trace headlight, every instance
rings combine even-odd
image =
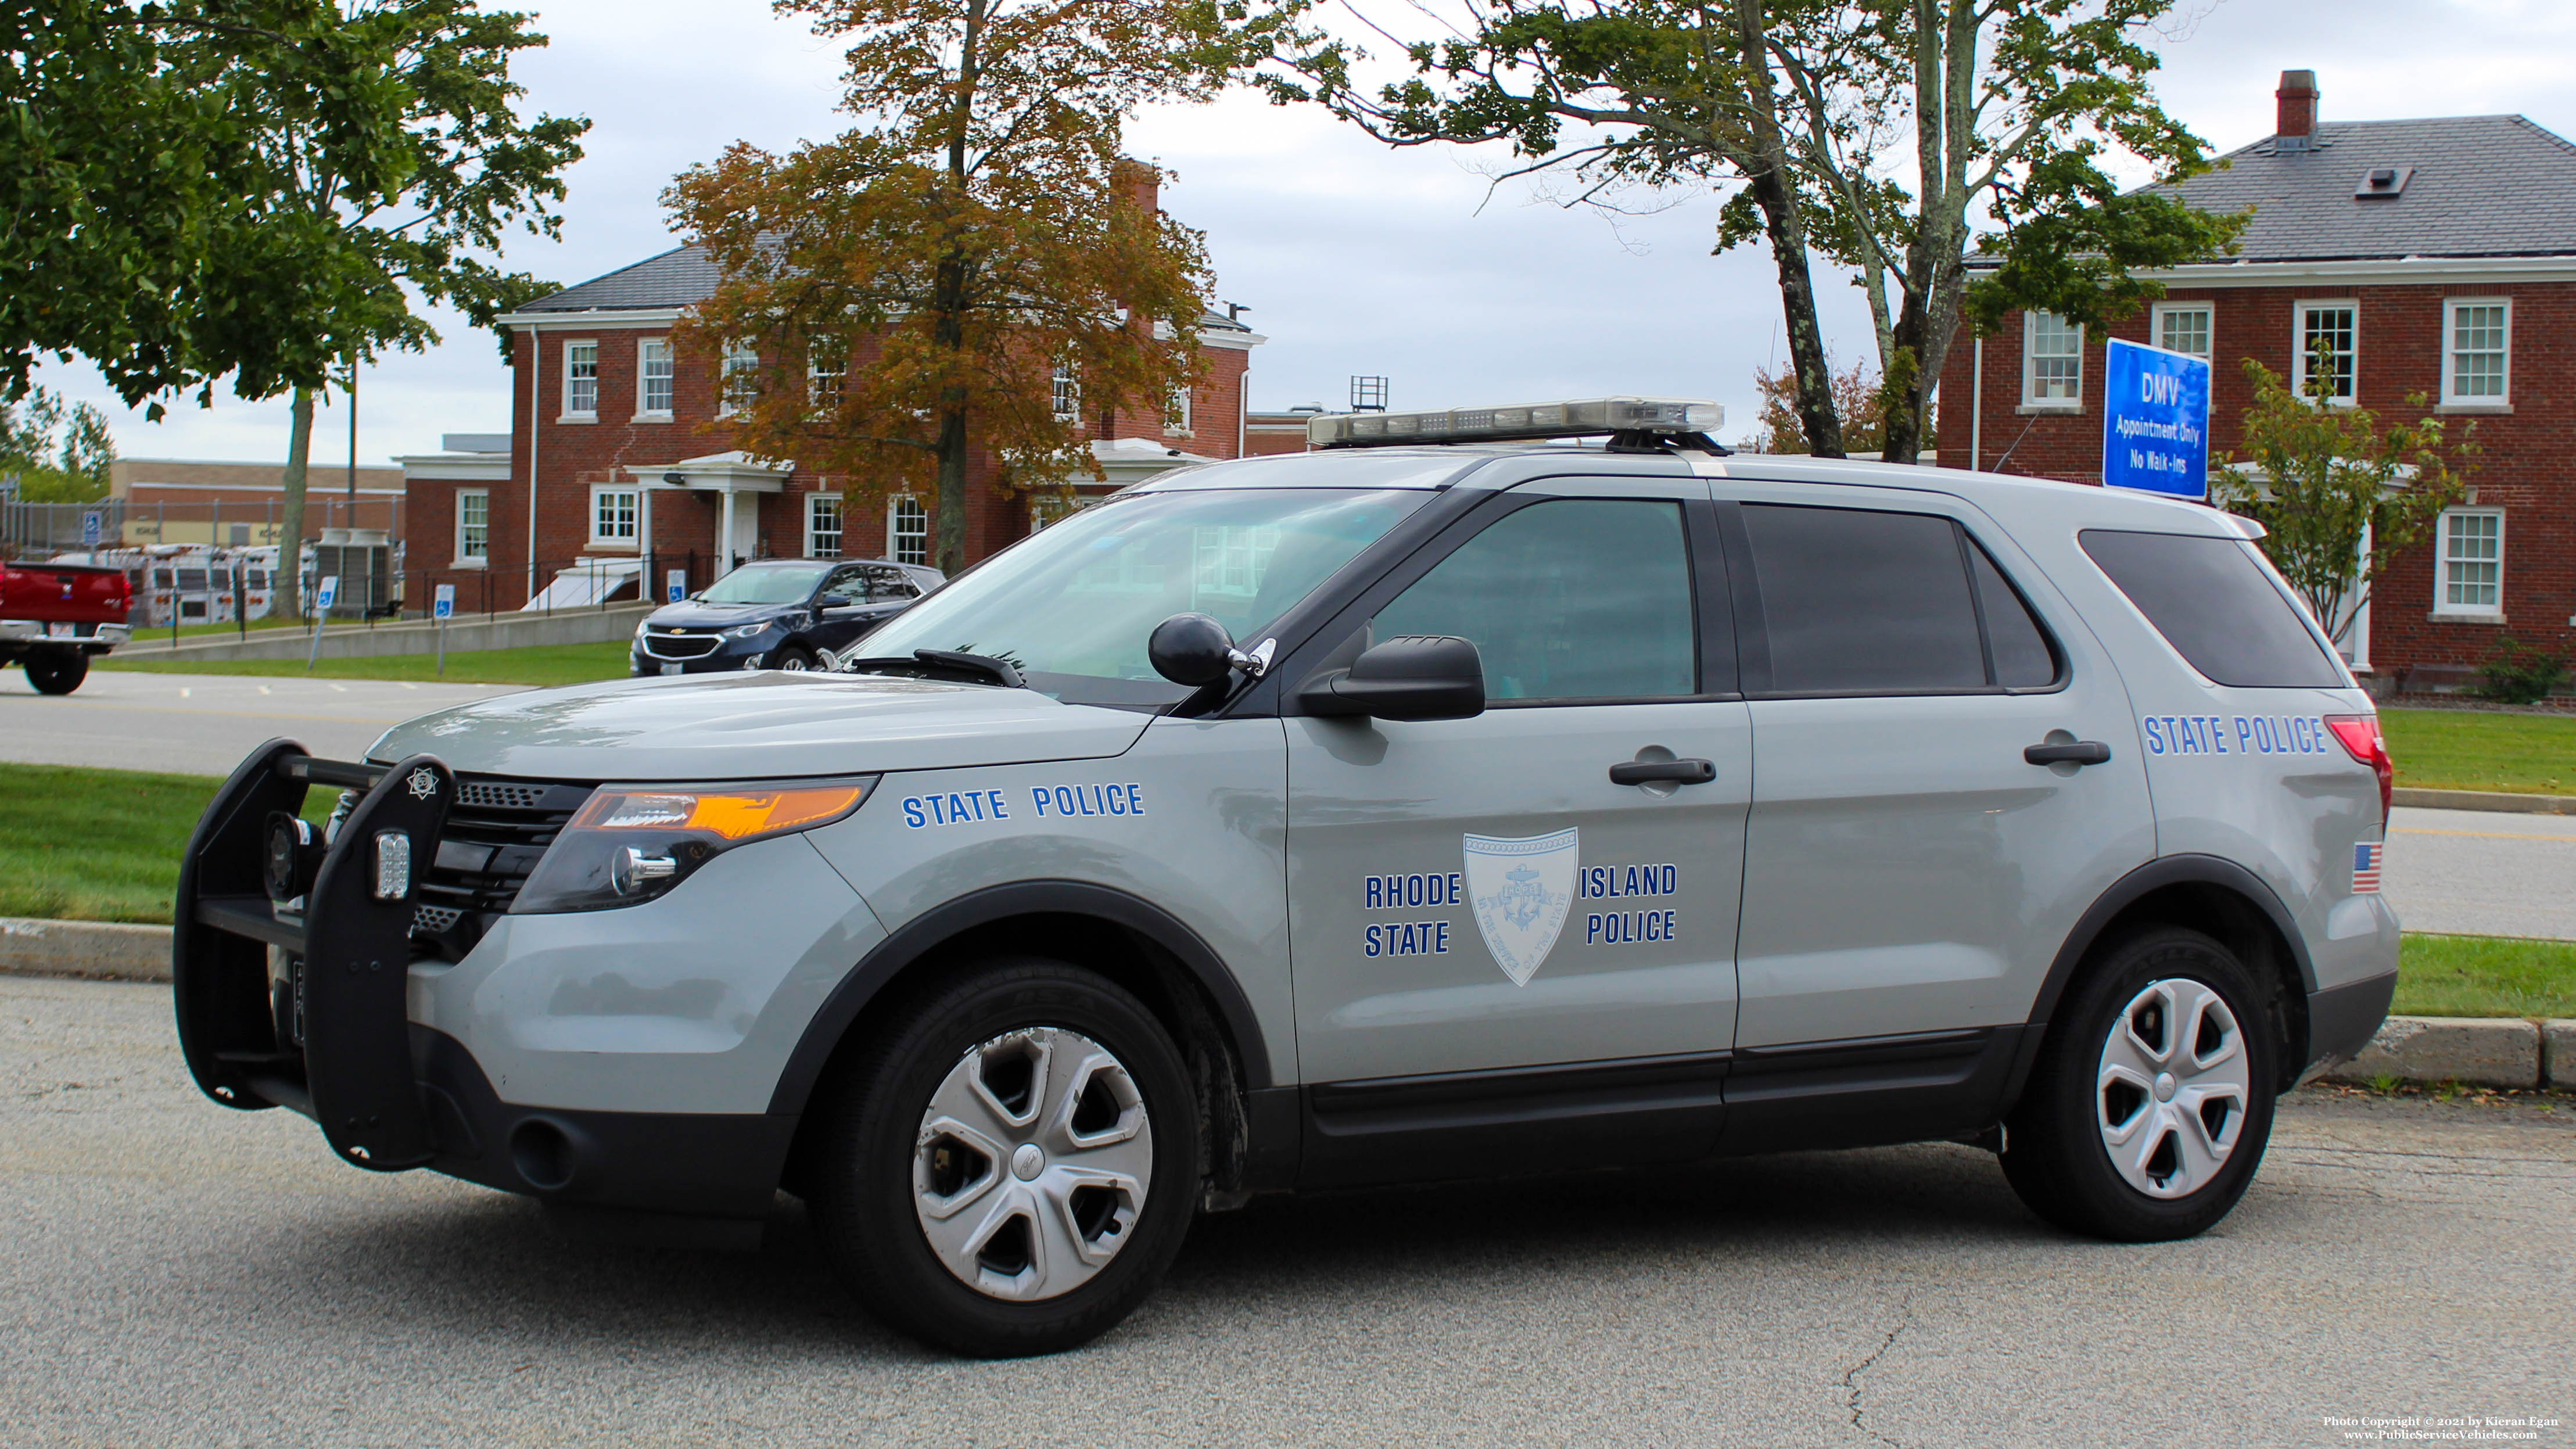
[[[639,622],[635,635],[636,640],[640,642],[644,639],[650,626],[648,622]]]
[[[740,626],[728,631],[729,636],[738,639],[747,639],[756,637],[774,627],[771,621]]]
[[[819,827],[852,814],[872,791],[878,777],[759,784],[602,786],[549,847],[511,909],[522,914],[598,909],[637,904],[669,891],[715,855],[741,844]]]

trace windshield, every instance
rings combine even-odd
[[[727,604],[786,604],[803,602],[831,565],[826,563],[793,562],[748,564],[719,580],[697,597],[703,602]]]
[[[1147,661],[1147,640],[1155,626],[1176,613],[1196,611],[1214,616],[1248,649],[1275,621],[1430,496],[1428,492],[1260,489],[1161,492],[1129,495],[1061,521],[933,593],[868,638],[868,655],[904,657],[926,647],[1008,659],[1040,691],[1070,702],[1160,709],[1193,693],[1161,678]]]

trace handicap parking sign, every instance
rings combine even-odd
[[[683,569],[672,569],[667,572],[666,581],[666,602],[681,602],[686,596],[687,588],[687,571]]]
[[[103,520],[101,512],[96,510],[88,510],[82,514],[82,543],[84,548],[96,548],[102,540]]]
[[[433,605],[433,615],[436,620],[447,620],[453,616],[455,603],[455,584],[440,584],[435,587]]]
[[[327,612],[335,606],[340,581],[338,576],[325,576],[320,581],[316,596],[316,607],[321,611]]]

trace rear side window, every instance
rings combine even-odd
[[[2080,534],[2081,546],[2173,647],[2200,673],[2220,685],[2243,687],[2341,687],[2343,678],[2296,610],[2239,542],[2228,538],[2087,529]]]
[[[1750,503],[1741,509],[1761,601],[1772,672],[1767,692],[1778,694],[1894,694],[2047,687],[2057,676],[2055,654],[2024,603],[1978,547],[1947,516]]]
[[[1496,701],[1686,697],[1696,689],[1697,649],[1689,558],[1679,503],[1657,501],[1557,500],[1529,505],[1499,519],[1449,555],[1380,611],[1373,622],[1374,638],[1449,634],[1474,641],[1482,657],[1488,698]]]

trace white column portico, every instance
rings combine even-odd
[[[649,492],[660,489],[708,492],[718,495],[717,577],[758,554],[758,513],[756,498],[746,503],[739,495],[781,493],[796,467],[792,461],[775,464],[762,463],[739,449],[657,466],[630,466],[626,470],[648,494],[641,508],[650,517]]]

